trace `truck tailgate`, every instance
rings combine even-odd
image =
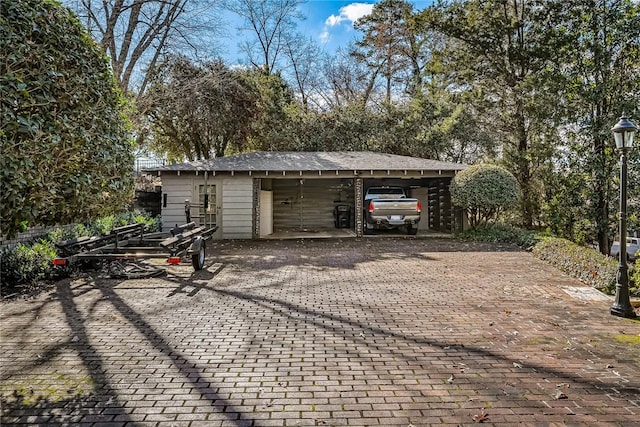
[[[400,215],[404,217],[406,215],[415,215],[419,214],[418,203],[417,199],[375,199],[370,202],[369,211],[373,216],[395,216]],[[371,208],[371,203],[373,206],[373,211]]]

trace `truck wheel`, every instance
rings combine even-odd
[[[363,222],[363,234],[365,235],[369,235],[373,233],[373,229],[369,229],[366,222]]]
[[[417,227],[413,227],[410,225],[408,225],[407,228],[407,235],[416,235],[418,230],[418,228]]]
[[[202,243],[199,248],[198,252],[192,255],[192,263],[194,270],[198,271],[203,269],[206,255],[205,243],[203,240]]]

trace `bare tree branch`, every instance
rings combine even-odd
[[[86,22],[87,27],[109,55],[112,68],[122,90],[127,91],[144,91],[148,84],[148,78],[144,75],[143,70],[153,68],[163,54],[183,46],[191,47],[192,53],[181,51],[183,55],[198,56],[198,49],[211,49],[211,39],[217,35],[216,29],[220,27],[215,21],[217,16],[212,15],[222,0],[83,0],[79,1],[65,0]],[[199,37],[204,32],[208,33],[206,37]],[[204,39],[208,40],[205,46]]]

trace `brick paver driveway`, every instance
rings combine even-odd
[[[587,288],[527,254],[511,248],[433,239],[371,238],[343,240],[233,242],[211,244],[207,269],[194,274],[189,266],[171,267],[166,278],[122,281],[87,277],[59,282],[53,291],[32,300],[3,302],[2,307],[2,424],[263,426],[366,425],[460,425],[483,421],[496,424],[567,425],[640,425],[640,323],[608,315],[610,301],[593,299]]]

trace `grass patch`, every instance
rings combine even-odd
[[[87,393],[92,391],[94,387],[94,382],[90,376],[83,376],[60,374],[54,374],[51,378],[42,380],[35,383],[27,383],[20,381],[7,381],[2,383],[2,401],[19,403],[22,406],[29,407],[37,405],[41,401],[53,402],[54,403],[73,398],[81,397]]]
[[[613,337],[614,340],[619,343],[626,344],[633,346],[640,346],[640,335],[617,334],[616,334]]]

